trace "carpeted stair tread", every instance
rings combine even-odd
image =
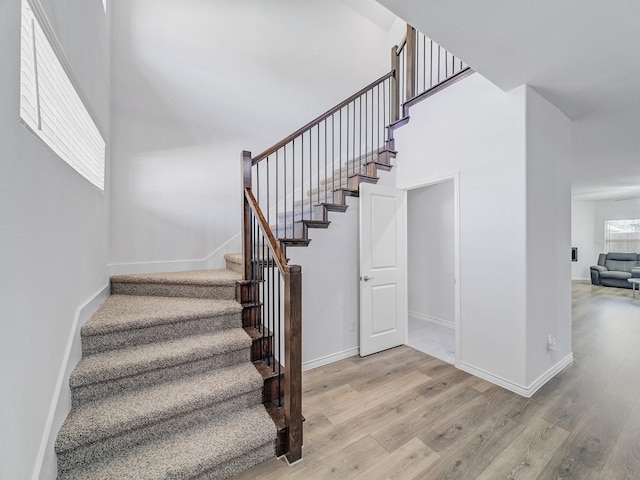
[[[233,328],[210,334],[194,335],[164,342],[147,344],[116,350],[103,352],[88,356],[82,358],[70,376],[70,387],[75,388],[81,386],[135,375],[152,370],[169,367],[251,347],[251,340],[242,328]]]
[[[178,432],[159,441],[134,447],[124,455],[104,462],[87,465],[84,469],[67,472],[58,478],[62,480],[127,480],[186,479],[190,478],[207,479],[220,479],[227,478],[275,455],[276,427],[262,404],[233,413],[223,418],[216,418],[188,431]]]
[[[130,295],[111,295],[92,316],[80,330],[83,337],[135,329],[158,325],[168,324],[186,320],[238,313],[242,311],[241,305],[232,300],[218,300],[194,298],[138,296]]]
[[[226,263],[227,268],[239,274],[243,274],[243,267],[242,254],[238,253],[228,253],[224,256]]]
[[[235,285],[236,281],[241,279],[241,276],[236,272],[226,269],[214,269],[210,270],[200,270],[176,272],[147,273],[143,274],[132,274],[116,275],[111,277],[111,281],[115,283],[141,283],[162,284],[185,285],[207,285],[211,286],[224,285]]]
[[[178,297],[224,299],[235,300],[235,283],[243,277],[238,273],[228,269],[218,269],[216,270],[201,270],[181,272],[172,272],[145,274],[118,275],[111,277],[111,293],[115,294]]]
[[[250,362],[203,374],[196,375],[148,388],[90,403],[72,410],[61,428],[56,441],[56,452],[64,452],[91,443],[160,422],[254,390],[262,388],[263,382],[261,376]]]

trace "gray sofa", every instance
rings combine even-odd
[[[597,285],[628,288],[631,288],[631,284],[627,280],[632,277],[640,278],[640,254],[634,253],[626,253],[610,252],[606,254],[600,254],[598,260],[598,264],[590,267],[591,271],[591,283]]]

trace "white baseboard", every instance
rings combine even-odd
[[[524,397],[529,398],[549,380],[573,362],[573,353],[571,353],[551,367],[528,386],[523,386],[465,363],[461,362],[457,367],[466,372],[495,384]]]
[[[225,264],[224,255],[228,253],[237,253],[241,252],[242,246],[242,239],[239,233],[231,238],[206,257],[202,259],[184,260],[159,261],[155,262],[139,262],[112,264],[107,265],[108,272],[108,276],[124,274],[171,272],[191,270],[214,269],[225,268]]]
[[[358,347],[351,349],[340,352],[322,357],[311,361],[303,362],[302,370],[304,371],[309,370],[323,366],[340,360],[354,356],[359,354],[359,348]]]
[[[455,329],[455,322],[442,319],[417,312],[413,311],[408,311],[408,316],[424,321],[451,329]]]
[[[529,393],[528,397],[532,396],[539,389],[552,378],[565,368],[573,363],[574,359],[573,357],[573,353],[571,353],[565,357],[541,375],[533,382],[532,382],[528,388]]]
[[[241,233],[239,233],[231,238],[219,247],[207,257],[204,260],[205,268],[210,269],[226,268],[226,262],[223,256],[228,253],[242,253],[242,238]]]
[[[61,364],[52,401],[45,426],[34,468],[32,480],[49,480],[57,477],[57,461],[54,449],[55,442],[58,431],[71,408],[71,395],[68,381],[71,372],[81,358],[81,350],[80,329],[90,317],[107,298],[110,293],[110,285],[106,283],[104,287],[82,305],[77,308],[67,342],[62,364]]]

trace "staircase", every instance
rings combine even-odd
[[[275,236],[281,243],[282,248],[289,246],[308,246],[311,240],[308,235],[312,229],[326,229],[330,226],[329,216],[330,212],[344,213],[348,207],[346,198],[359,196],[359,187],[361,183],[378,183],[380,171],[390,171],[393,167],[391,159],[395,158],[397,152],[389,148],[378,150],[348,162],[318,181],[318,185],[307,191],[304,198],[295,202],[291,212],[284,212],[279,214],[275,223],[269,226]]]
[[[309,230],[330,227],[329,212],[344,212],[348,208],[346,197],[358,197],[361,182],[377,183],[380,171],[390,171],[395,154],[394,129],[408,122],[408,107],[472,73],[471,69],[409,26],[401,45],[392,49],[392,71],[260,154],[242,153],[243,222],[243,253],[226,256],[227,269],[215,270],[114,276],[111,280],[111,295],[81,330],[83,357],[71,375],[72,408],[56,439],[59,480],[100,479],[226,479],[276,455],[285,455],[291,464],[302,458],[302,283],[301,267],[287,264],[286,248],[310,245]]]
[[[138,275],[112,276],[112,294],[83,327],[81,333],[83,357],[71,375],[72,409],[59,432],[55,447],[58,458],[58,479],[221,479],[230,477],[275,455],[277,429],[263,405],[264,379],[251,361],[252,340],[242,327],[242,305],[235,301],[236,283],[242,278],[238,272],[227,269],[218,270]],[[237,259],[231,257],[229,266],[238,269]]]

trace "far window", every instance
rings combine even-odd
[[[628,219],[624,220],[605,220],[605,252],[629,252],[636,253],[640,252],[640,219]]]
[[[23,123],[40,138],[58,155],[72,167],[100,189],[104,191],[105,143],[100,133],[53,48],[52,43],[45,33],[28,1],[22,0],[20,91],[20,116]]]

